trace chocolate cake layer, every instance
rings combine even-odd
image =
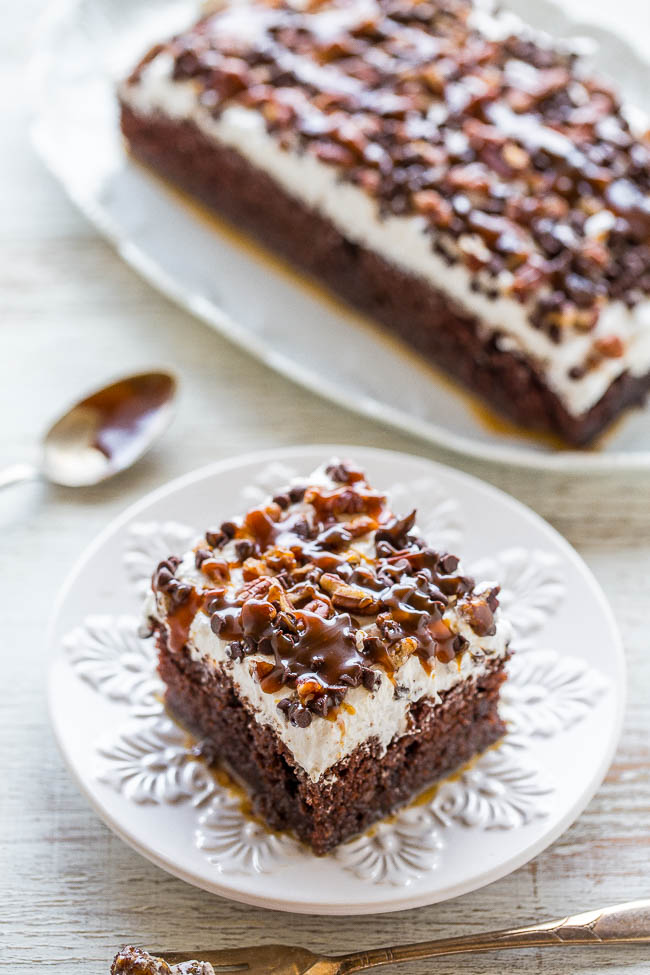
[[[498,333],[483,337],[479,321],[451,304],[448,298],[417,275],[411,275],[374,253],[346,239],[327,219],[289,195],[265,173],[249,164],[237,151],[208,139],[192,122],[170,120],[160,115],[141,116],[123,103],[121,117],[122,130],[134,156],[291,261],[299,269],[315,277],[354,306],[373,317],[511,419],[528,428],[559,434],[567,443],[577,446],[587,445],[625,408],[642,403],[650,387],[650,373],[637,378],[626,372],[620,375],[597,403],[581,416],[572,416],[528,360],[515,352],[499,348]]]
[[[258,723],[237,695],[230,677],[217,667],[191,660],[187,651],[170,653],[163,628],[158,629],[159,671],[166,686],[166,705],[202,742],[205,756],[216,763],[222,760],[250,789],[254,811],[273,828],[292,831],[320,856],[405,803],[423,789],[458,768],[499,739],[506,730],[497,712],[499,689],[505,678],[503,658],[488,663],[484,673],[445,692],[437,705],[430,699],[422,699],[412,705],[410,713],[411,731],[391,743],[383,756],[371,739],[331,769],[324,779],[314,784],[292,760],[289,752],[269,727]]]

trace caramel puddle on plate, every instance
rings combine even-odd
[[[545,446],[553,451],[564,452],[578,448],[573,448],[555,434],[539,431],[532,431],[512,421],[490,409],[487,405],[463,391],[466,397],[468,406],[475,419],[488,432],[500,437],[509,437],[536,443]]]
[[[614,418],[602,432],[589,444],[582,447],[573,446],[565,442],[557,435],[547,432],[530,430],[493,411],[485,404],[460,388],[461,396],[465,396],[468,407],[476,419],[485,430],[497,436],[504,436],[545,446],[550,450],[563,453],[574,452],[587,455],[601,452],[606,445],[620,430],[631,413],[635,410],[643,407],[629,407],[621,414]]]
[[[183,731],[185,738],[184,744],[196,760],[204,766],[206,771],[220,787],[226,790],[229,796],[237,802],[240,812],[250,821],[254,823],[270,835],[280,836],[284,835],[296,839],[289,831],[281,831],[270,828],[266,822],[254,813],[251,797],[244,783],[240,781],[234,772],[223,760],[219,759],[218,764],[211,764],[202,747],[202,740],[197,738],[177,716],[168,708],[161,695],[155,696],[163,705],[166,716],[172,721]]]
[[[363,315],[307,274],[299,271],[288,261],[279,256],[212,210],[141,162],[131,154],[126,145],[126,152],[131,163],[164,188],[165,192],[202,223],[226,239],[229,243],[326,306],[336,315],[351,320],[376,340],[381,340],[392,353],[408,358],[410,368],[425,375],[435,376],[436,382],[464,402],[468,410],[483,428],[494,435],[512,437],[547,447],[551,450],[564,452],[579,449],[572,447],[553,434],[530,430],[500,415],[469,390],[443,372],[432,362],[419,355],[404,342],[391,334],[390,329],[378,321]],[[612,433],[612,424],[588,447],[580,449],[585,452],[597,452]],[[620,418],[614,421],[613,428],[617,427]]]
[[[385,823],[395,823],[400,815],[405,810],[424,806],[433,800],[439,788],[448,783],[459,780],[465,773],[475,766],[480,759],[488,752],[499,748],[504,738],[502,738],[494,744],[480,753],[472,757],[469,761],[441,779],[428,786],[395,812],[383,818],[371,826],[360,835],[371,836],[375,833],[378,827]]]

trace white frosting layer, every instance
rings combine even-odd
[[[193,81],[173,82],[171,56],[164,51],[144,68],[138,85],[123,87],[121,95],[138,114],[161,113],[172,118],[192,120],[208,137],[235,149],[255,166],[269,174],[284,190],[325,217],[350,240],[374,252],[404,270],[420,276],[463,309],[477,317],[488,334],[496,330],[502,333],[501,345],[507,351],[517,351],[535,362],[546,382],[572,415],[580,416],[598,401],[618,375],[627,370],[634,375],[644,375],[650,368],[650,299],[630,310],[619,300],[604,305],[595,329],[588,333],[569,330],[557,344],[543,332],[530,324],[531,307],[505,294],[493,299],[471,289],[472,274],[460,260],[450,267],[433,249],[425,218],[417,216],[391,216],[380,218],[376,201],[361,188],[340,180],[337,169],[309,155],[286,151],[268,131],[261,113],[238,106],[227,107],[217,120],[200,104]],[[569,369],[584,364],[596,338],[615,335],[621,338],[626,352],[620,358],[604,358],[580,379],[571,379]],[[509,272],[504,271],[501,284],[507,289]],[[603,228],[594,224],[595,236]]]
[[[255,673],[255,662],[269,659],[259,655],[251,655],[240,661],[230,661],[225,652],[227,644],[212,633],[208,617],[200,612],[192,624],[189,643],[192,659],[207,660],[224,669],[231,677],[240,697],[247,703],[259,723],[270,726],[291,753],[296,763],[315,781],[320,780],[333,765],[353,752],[358,746],[371,739],[377,739],[381,754],[385,751],[392,740],[406,734],[408,712],[412,703],[424,697],[438,701],[442,692],[484,672],[489,661],[505,655],[511,627],[496,612],[497,630],[495,636],[479,639],[464,622],[458,620],[458,629],[470,642],[470,648],[448,665],[436,661],[434,671],[428,675],[414,654],[394,675],[394,685],[385,673],[377,668],[382,680],[377,691],[371,693],[362,687],[350,688],[334,722],[316,717],[307,728],[293,726],[277,708],[278,701],[287,696],[287,688],[270,694],[263,691]]]

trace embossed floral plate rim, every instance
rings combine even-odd
[[[77,785],[100,817],[119,837],[159,867],[196,886],[248,904],[299,913],[362,914],[409,909],[457,896],[499,879],[540,853],[575,820],[600,784],[612,759],[622,727],[625,691],[624,657],[616,625],[603,593],[580,557],[554,529],[515,499],[476,478],[413,455],[347,445],[319,445],[258,452],[210,464],[157,489],[126,510],[95,539],[71,571],[56,602],[49,633],[53,658],[49,681],[50,716],[57,743]],[[399,481],[412,486],[420,500],[433,497],[442,534],[471,528],[471,540],[458,542],[467,567],[496,560],[506,579],[520,577],[534,594],[515,626],[520,653],[514,660],[528,683],[513,675],[513,692],[504,703],[514,722],[505,744],[455,784],[446,785],[426,807],[413,807],[392,825],[381,826],[372,840],[354,841],[339,855],[318,860],[301,848],[263,871],[231,869],[219,862],[224,836],[220,833],[212,861],[199,843],[199,833],[210,840],[211,816],[219,817],[223,793],[211,791],[201,812],[203,781],[191,801],[138,806],[99,778],[96,742],[133,720],[134,709],[101,698],[74,670],[61,642],[91,613],[137,614],[138,602],[122,571],[123,553],[131,535],[153,519],[168,523],[180,520],[190,504],[201,525],[246,503],[243,488],[281,467],[303,474],[332,455],[355,457],[382,488]],[[540,729],[534,700],[525,698],[529,681],[536,681],[550,659],[555,668],[548,687],[561,676],[566,694],[573,695],[571,714],[553,699]],[[513,807],[489,791],[506,785],[514,767],[529,794],[516,793]],[[579,754],[580,767],[558,767],[558,756]],[[473,801],[482,794],[481,775],[488,786],[486,815]],[[586,680],[576,685],[576,672],[583,670],[592,682],[588,693]],[[420,505],[422,519],[427,520],[426,504]]]
[[[157,290],[277,372],[341,406],[461,454],[529,468],[601,472],[650,468],[650,408],[632,410],[615,422],[596,447],[587,450],[557,449],[523,431],[510,433],[506,423],[495,429],[476,416],[477,407],[462,390],[387,332],[312,286],[275,257],[241,242],[205,223],[207,214],[182,204],[177,193],[129,160],[120,140],[113,87],[148,44],[191,21],[200,0],[60,0],[49,7],[39,26],[30,73],[33,107],[32,140],[42,159],[72,201],[136,272]],[[562,38],[587,36],[598,41],[598,64],[621,85],[630,102],[645,105],[645,86],[650,65],[643,53],[605,27],[578,19],[557,0],[538,0],[532,7],[523,0],[505,3],[535,26]],[[361,364],[373,361],[373,369],[351,371],[341,357],[331,356],[325,365],[312,359],[322,333],[328,334],[332,348],[345,348],[349,359]],[[260,300],[249,299],[249,280],[257,276]],[[305,341],[282,322],[302,322]],[[175,236],[159,232],[173,220]],[[148,30],[142,33],[143,17],[151,20]]]

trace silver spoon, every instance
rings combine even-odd
[[[177,380],[167,372],[150,372],[127,377],[93,393],[72,407],[53,424],[43,437],[39,464],[17,463],[0,472],[0,488],[22,480],[41,478],[59,485],[77,487],[94,485],[129,467],[145,453],[168,426],[173,416]]]

